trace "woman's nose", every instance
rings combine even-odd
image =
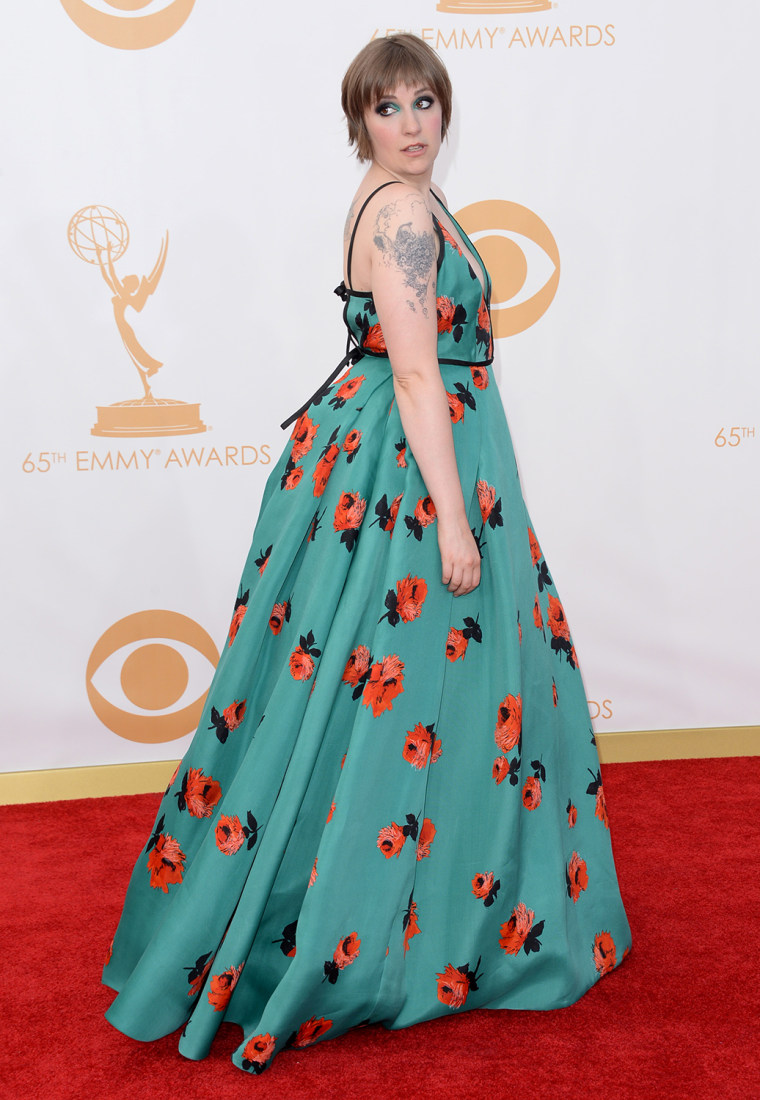
[[[420,124],[416,111],[412,108],[405,112],[404,117],[404,132],[409,133],[415,133],[419,132]]]

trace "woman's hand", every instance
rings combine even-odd
[[[455,596],[463,595],[475,589],[480,582],[481,564],[480,555],[475,539],[465,520],[450,522],[442,521],[439,515],[437,523],[439,548],[442,562],[442,581]]]

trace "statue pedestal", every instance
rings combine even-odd
[[[113,437],[132,437],[163,436],[206,432],[206,426],[200,418],[200,405],[169,399],[145,398],[119,402],[108,406],[97,406],[97,420],[91,431],[91,435]]]

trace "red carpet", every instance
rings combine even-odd
[[[760,1086],[760,760],[753,758],[611,765],[603,769],[620,880],[634,936],[634,949],[627,963],[571,1008],[552,1013],[466,1012],[398,1032],[368,1027],[305,1051],[283,1052],[262,1077],[247,1078],[228,1061],[241,1033],[233,1025],[224,1025],[208,1060],[190,1063],[177,1054],[175,1036],[145,1046],[114,1032],[102,1016],[113,994],[99,985],[100,966],[115,925],[132,863],[145,841],[158,796],[135,796],[0,808],[3,841],[0,928],[2,946],[0,1096],[21,1100],[64,1100],[242,1098],[301,1100],[456,1100],[470,1098],[573,1100],[577,1097],[757,1100]]]

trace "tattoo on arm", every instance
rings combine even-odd
[[[349,240],[351,228],[354,216],[354,204],[352,202],[349,208],[344,225],[344,240]]]
[[[389,203],[380,210],[376,218],[373,236],[374,244],[382,254],[384,263],[388,266],[394,265],[404,274],[404,285],[410,288],[421,308],[423,316],[427,316],[426,299],[431,279],[434,275],[436,258],[434,235],[427,231],[418,233],[413,230],[409,221],[402,222],[397,203]],[[407,303],[412,311],[416,310],[414,301],[407,298]]]

